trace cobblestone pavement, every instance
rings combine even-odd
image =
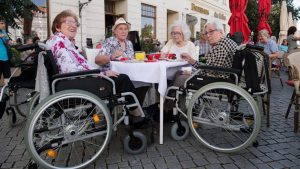
[[[111,143],[104,154],[89,168],[94,168],[123,169],[127,168],[140,169],[163,169],[167,168],[174,169],[178,168],[221,169],[250,169],[254,168],[269,169],[288,169],[286,168],[300,169],[300,132],[296,133],[293,132],[293,108],[288,119],[284,119],[284,114],[287,108],[290,97],[292,93],[292,88],[287,86],[281,87],[278,79],[272,79],[271,112],[271,120],[269,129],[266,126],[266,121],[264,116],[262,122],[262,128],[258,138],[259,146],[256,148],[251,146],[241,152],[230,154],[217,153],[208,149],[203,146],[191,135],[185,141],[173,141],[170,137],[169,131],[171,124],[165,124],[165,142],[162,146],[158,144],[158,135],[155,136],[155,143],[148,145],[146,152],[138,155],[131,155],[124,152],[122,146],[120,136],[122,136],[122,131],[113,134]],[[8,126],[7,115],[1,120],[0,133],[0,169],[19,169],[24,168],[31,158],[26,151],[23,137],[24,127],[24,123],[18,126],[12,128]]]

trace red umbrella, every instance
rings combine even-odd
[[[271,0],[258,0],[258,9],[259,21],[259,25],[257,26],[257,30],[259,31],[263,29],[269,30],[268,31],[271,36],[272,35],[272,31],[268,23],[268,17],[270,13],[271,7]]]
[[[248,0],[230,0],[229,2],[229,6],[232,14],[228,22],[228,23],[230,26],[230,34],[232,35],[236,32],[242,32],[244,36],[244,40],[247,41],[248,41],[249,35],[251,31],[250,30],[248,26],[248,19],[246,15],[245,16],[245,11],[247,6]]]

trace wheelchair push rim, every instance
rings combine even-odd
[[[257,105],[252,96],[248,92],[236,85],[224,82],[216,82],[204,86],[197,91],[193,96],[189,104],[187,115],[190,128],[193,134],[197,139],[201,143],[207,147],[215,151],[227,153],[237,152],[245,148],[254,142],[259,132],[261,123],[261,116]],[[236,117],[236,113],[240,113],[240,115]]]
[[[57,169],[60,168],[74,168],[74,169],[86,167],[99,157],[106,147],[110,139],[112,130],[112,121],[108,109],[102,100],[93,94],[91,93],[79,90],[66,90],[52,95],[43,100],[34,110],[26,124],[25,133],[25,144],[29,153],[35,162],[45,168]]]

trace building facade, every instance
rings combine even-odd
[[[169,37],[169,32],[168,27],[176,20],[183,20],[189,25],[192,33],[192,38],[196,38],[197,34],[202,30],[204,24],[209,20],[218,20],[223,23],[225,32],[229,32],[228,22],[230,15],[229,0],[92,0],[86,1],[82,0],[78,1],[68,0],[64,1],[56,0],[51,0],[48,5],[50,25],[56,15],[63,10],[68,9],[73,11],[80,16],[79,19],[81,26],[78,30],[76,40],[77,46],[86,47],[86,42],[87,38],[91,39],[94,45],[101,40],[102,40],[111,35],[111,29],[116,19],[123,16],[131,25],[131,31],[138,31],[140,35],[144,27],[150,27],[153,38],[157,39],[162,42],[167,41]],[[79,15],[79,3],[84,3],[86,2],[90,2],[83,6]]]

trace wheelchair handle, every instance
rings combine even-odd
[[[17,50],[21,52],[24,51],[31,50],[35,49],[40,48],[44,50],[48,50],[49,49],[47,45],[43,43],[33,43],[35,44],[30,44],[18,46],[17,49]]]
[[[255,45],[248,44],[247,43],[246,48],[255,49],[261,51],[265,50],[264,49],[264,47]]]

